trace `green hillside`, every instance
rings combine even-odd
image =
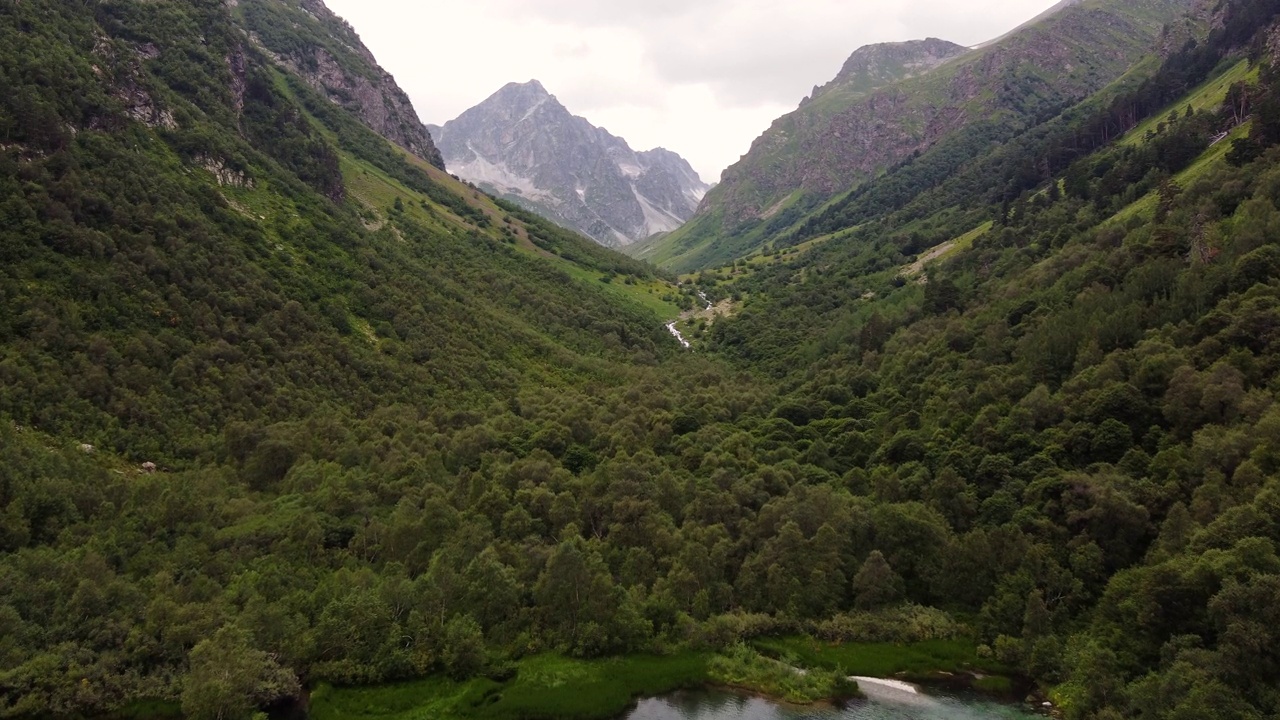
[[[1001,150],[1002,144],[1047,122],[1078,103],[1085,102],[1112,83],[1139,80],[1152,43],[1174,44],[1205,32],[1203,21],[1183,18],[1191,0],[1090,0],[1067,8],[983,48],[964,54],[930,71],[876,88],[873,92],[842,92],[839,85],[777,121],[709,194],[696,217],[680,229],[649,247],[627,251],[673,271],[684,273],[721,265],[745,256],[827,209],[831,200],[884,184],[884,176],[900,172],[904,165],[935,164],[940,174],[952,174],[964,165]]]
[[[124,125],[117,132],[93,130],[122,122],[114,95],[119,90],[96,80],[85,55],[62,58],[72,75],[46,91],[51,96],[82,97],[84,116],[70,119],[87,130],[50,138],[35,137],[18,112],[72,113],[33,99],[31,108],[19,108],[8,132],[9,239],[5,365],[12,381],[0,410],[53,434],[74,433],[85,442],[133,457],[181,465],[211,452],[216,436],[229,421],[275,422],[330,403],[361,412],[379,403],[420,399],[414,387],[428,382],[440,400],[466,404],[532,379],[596,370],[572,357],[661,352],[667,346],[647,292],[658,279],[648,269],[520,212],[517,215],[396,148],[257,57],[246,70],[244,103],[238,118],[231,117],[233,103],[211,93],[228,69],[213,52],[168,65],[165,60],[187,51],[180,36],[152,32],[154,26],[181,30],[186,14],[173,5],[110,4],[96,14],[62,10],[69,33],[112,27],[122,38],[99,59],[116,59],[115,72],[150,90],[159,112],[173,114],[175,127]],[[597,278],[619,274],[618,286],[647,301],[614,303]],[[203,417],[166,421],[157,435],[158,418],[176,418],[194,391],[204,397]],[[168,76],[189,77],[199,93],[189,98],[165,83]],[[157,58],[139,67],[131,49],[139,42],[159,48]],[[325,365],[345,379],[333,384],[298,368]],[[228,44],[240,43],[231,24],[213,11]],[[210,372],[229,361],[236,375],[214,379]],[[564,358],[552,362],[529,362],[529,350]],[[127,134],[132,152],[124,156],[118,139]],[[27,335],[25,328],[45,329],[46,340]],[[151,347],[132,347],[142,329]],[[14,53],[40,36],[24,34]],[[346,200],[335,204],[311,190]]]
[[[1199,27],[1199,39],[1131,60],[1121,79],[1033,124],[1006,125],[995,147],[980,125],[857,186],[785,218],[733,261],[675,279],[487,196],[377,133],[363,114],[307,73],[318,48],[377,77],[392,106],[397,94],[347,27],[327,20],[317,0],[20,1],[0,6],[0,222],[0,708],[0,717],[249,720],[266,712],[330,718],[613,718],[636,697],[714,681],[806,701],[850,693],[839,668],[938,679],[1050,702],[1065,719],[1275,718],[1280,712],[1280,78],[1274,44],[1280,1],[1230,0],[1173,28]],[[663,328],[702,294],[727,313],[685,320],[695,347],[688,353]],[[288,18],[265,50],[247,33],[250,9]]]

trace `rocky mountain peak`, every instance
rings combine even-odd
[[[524,83],[520,83],[512,82],[503,87],[498,93],[499,95],[515,93],[523,93],[550,97],[550,93],[546,89],[541,82],[536,79],[532,79]]]
[[[815,89],[812,99],[837,89],[847,94],[865,94],[887,85],[925,73],[955,58],[968,53],[970,49],[952,42],[936,38],[875,44],[860,47],[850,56],[836,77],[826,85]]]
[[[657,233],[673,231],[692,216],[708,187],[682,157],[663,148],[637,153],[625,141],[573,114],[536,79],[523,83],[510,83],[445,126],[430,128],[451,172],[494,193],[507,197],[552,220],[610,246],[627,245]]]
[[[837,83],[849,82],[863,76],[877,76],[885,80],[901,79],[904,74],[910,75],[930,69],[950,59],[968,52],[968,48],[952,42],[936,38],[928,38],[923,40],[868,45],[856,50],[846,62],[836,79]]]
[[[482,104],[489,107],[500,106],[507,106],[515,108],[529,108],[545,102],[556,100],[537,79],[522,83],[510,83],[501,88]]]

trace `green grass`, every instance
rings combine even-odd
[[[843,688],[837,687],[836,676],[830,672],[800,672],[794,666],[766,657],[748,646],[740,645],[712,659],[709,666],[712,681],[720,685],[755,692],[793,704],[811,704],[818,701],[831,699]]]
[[[937,247],[926,251],[920,255],[921,259],[903,268],[901,273],[906,277],[914,277],[920,275],[929,265],[970,248],[978,238],[990,231],[994,226],[994,221],[987,221],[967,233]]]
[[[417,222],[436,231],[466,230],[470,227],[466,222],[438,204],[432,203],[419,193],[407,187],[370,163],[343,154],[341,163],[344,179],[348,194],[383,219],[397,198],[401,199],[406,213]],[[426,202],[433,209],[429,211],[422,207],[421,202]]]
[[[662,695],[678,689],[706,684],[709,655],[701,653],[684,653],[668,657],[642,656],[590,661],[575,660],[551,653],[523,659],[513,680],[502,684],[483,678],[460,683],[441,677],[375,688],[341,688],[322,686],[312,695],[311,716],[314,720],[558,720],[604,720],[621,714],[638,697]]]
[[[1122,138],[1119,144],[1133,146],[1145,143],[1147,132],[1155,132],[1159,124],[1166,121],[1170,113],[1176,112],[1180,115],[1189,104],[1196,111],[1213,111],[1223,104],[1231,86],[1239,82],[1248,82],[1257,79],[1258,68],[1250,68],[1249,60],[1241,60],[1235,65],[1191,91],[1186,97],[1156,113],[1133,129]]]
[[[787,260],[794,259],[831,240],[840,235],[846,235],[857,229],[857,227],[843,229],[838,232],[817,237],[793,246],[779,249],[772,256],[765,256],[763,248],[757,251],[747,258],[748,264],[764,264],[779,256]]]
[[[623,248],[624,252],[632,257],[646,261],[656,266],[679,272],[700,269],[687,262],[689,257],[705,252],[710,248],[726,241],[724,237],[722,213],[717,210],[703,215],[696,215],[679,228],[668,234],[643,241]]]
[[[769,208],[772,212],[759,223],[728,232],[724,227],[722,214],[718,209],[696,216],[683,226],[665,236],[655,238],[624,248],[626,254],[679,274],[690,274],[731,264],[740,259],[759,255],[762,248],[772,240],[793,233],[801,227],[806,220],[839,201],[844,195],[840,194],[818,205],[800,211],[792,217],[788,225],[779,225],[778,215],[786,214],[798,205],[814,200],[800,191],[794,191]]]
[[[679,316],[682,310],[678,305],[662,298],[676,296],[679,291],[672,285],[660,280],[638,280],[631,284],[626,283],[624,278],[620,276],[607,283],[601,282],[602,272],[581,267],[568,261],[556,258],[555,263],[571,277],[585,283],[594,283],[615,298],[641,306],[660,318],[668,321]]]
[[[397,197],[401,198],[406,211],[415,221],[438,230],[448,230],[444,222],[452,223],[456,228],[467,228],[466,223],[449,213],[448,209],[432,204],[433,210],[429,212],[423,209],[419,203],[426,199],[370,164],[343,156],[343,175],[350,195],[375,212],[384,213],[391,207]],[[628,285],[621,276],[609,283],[601,283],[601,271],[584,267],[557,255],[539,250],[522,235],[515,248],[526,254],[539,257],[560,269],[579,282],[596,285],[615,298],[642,307],[660,319],[669,321],[681,313],[679,306],[662,298],[676,295],[677,291],[672,285],[659,279],[640,280]],[[476,199],[474,191],[458,186],[457,192],[471,199],[472,203],[495,218],[502,216],[501,210],[482,194]],[[491,230],[485,233],[501,242],[501,237]]]
[[[1252,124],[1247,122],[1234,130],[1230,135],[1210,148],[1189,167],[1173,177],[1173,181],[1184,188],[1197,179],[1214,166],[1224,161],[1232,149],[1234,140],[1248,136]],[[1154,212],[1158,198],[1158,193],[1153,191],[1120,211],[1107,222],[1112,223],[1118,222],[1123,223],[1139,215],[1148,215]]]
[[[991,230],[994,226],[994,221],[988,221],[956,239],[953,247],[950,253],[959,252],[970,248],[977,239]]]
[[[402,720],[425,720],[461,718],[458,709],[469,690],[483,690],[493,683],[482,680],[461,684],[442,677],[435,677],[417,681],[369,688],[339,688],[327,685],[319,686],[311,696],[310,717],[314,720],[353,720],[357,719]]]
[[[993,674],[1002,674],[1007,670],[993,661],[978,657],[976,642],[968,639],[934,640],[904,645],[889,643],[863,643],[829,644],[806,637],[795,636],[777,639],[757,640],[755,645],[764,652],[781,657],[792,657],[805,668],[840,669],[851,675],[886,678],[904,674],[910,677],[926,677],[939,672],[957,672],[972,670]]]
[[[503,690],[501,699],[487,708],[484,717],[529,720],[567,720],[611,717],[622,712],[638,697],[664,694],[674,690],[706,683],[708,656],[700,653],[685,653],[669,657],[642,656],[596,661],[577,661],[553,655],[539,656],[522,663],[519,674],[513,683]]]
[[[107,720],[175,720],[183,717],[180,704],[174,701],[156,700],[142,700],[133,702],[108,716]]]
[[[741,260],[741,264],[733,264],[682,275],[679,279],[683,282],[697,282],[701,279],[714,278],[722,289],[732,288],[740,281],[751,277],[761,269],[772,265],[795,261],[812,250],[836,238],[849,233],[857,228],[852,228],[811,239],[802,243],[777,250],[774,254],[764,255],[764,248],[760,248]]]

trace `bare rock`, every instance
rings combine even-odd
[[[296,11],[298,23],[319,23],[336,42],[328,47],[318,46],[300,47],[267,45],[263,35],[250,27],[249,38],[276,61],[294,73],[334,103],[354,113],[371,129],[415,155],[443,170],[445,164],[427,129],[421,121],[407,95],[398,85],[393,77],[381,67],[353,29],[318,0],[302,0]]]
[[[223,159],[206,155],[200,155],[195,158],[195,162],[201,167],[212,174],[220,185],[241,188],[254,188],[254,181],[247,173],[229,166]]]
[[[675,230],[691,217],[709,188],[688,163],[678,155],[662,148],[636,153],[624,140],[571,113],[536,80],[521,84],[512,83],[449,123],[431,130],[451,171],[469,182],[513,200],[559,224],[573,228],[607,246],[626,245],[659,233]]]

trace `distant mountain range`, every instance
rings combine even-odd
[[[709,188],[683,157],[662,148],[636,153],[625,141],[571,113],[536,80],[522,84],[512,83],[442,127],[429,127],[450,172],[499,196],[506,197],[555,222],[578,231],[607,246],[622,246],[677,229],[692,216]]]

